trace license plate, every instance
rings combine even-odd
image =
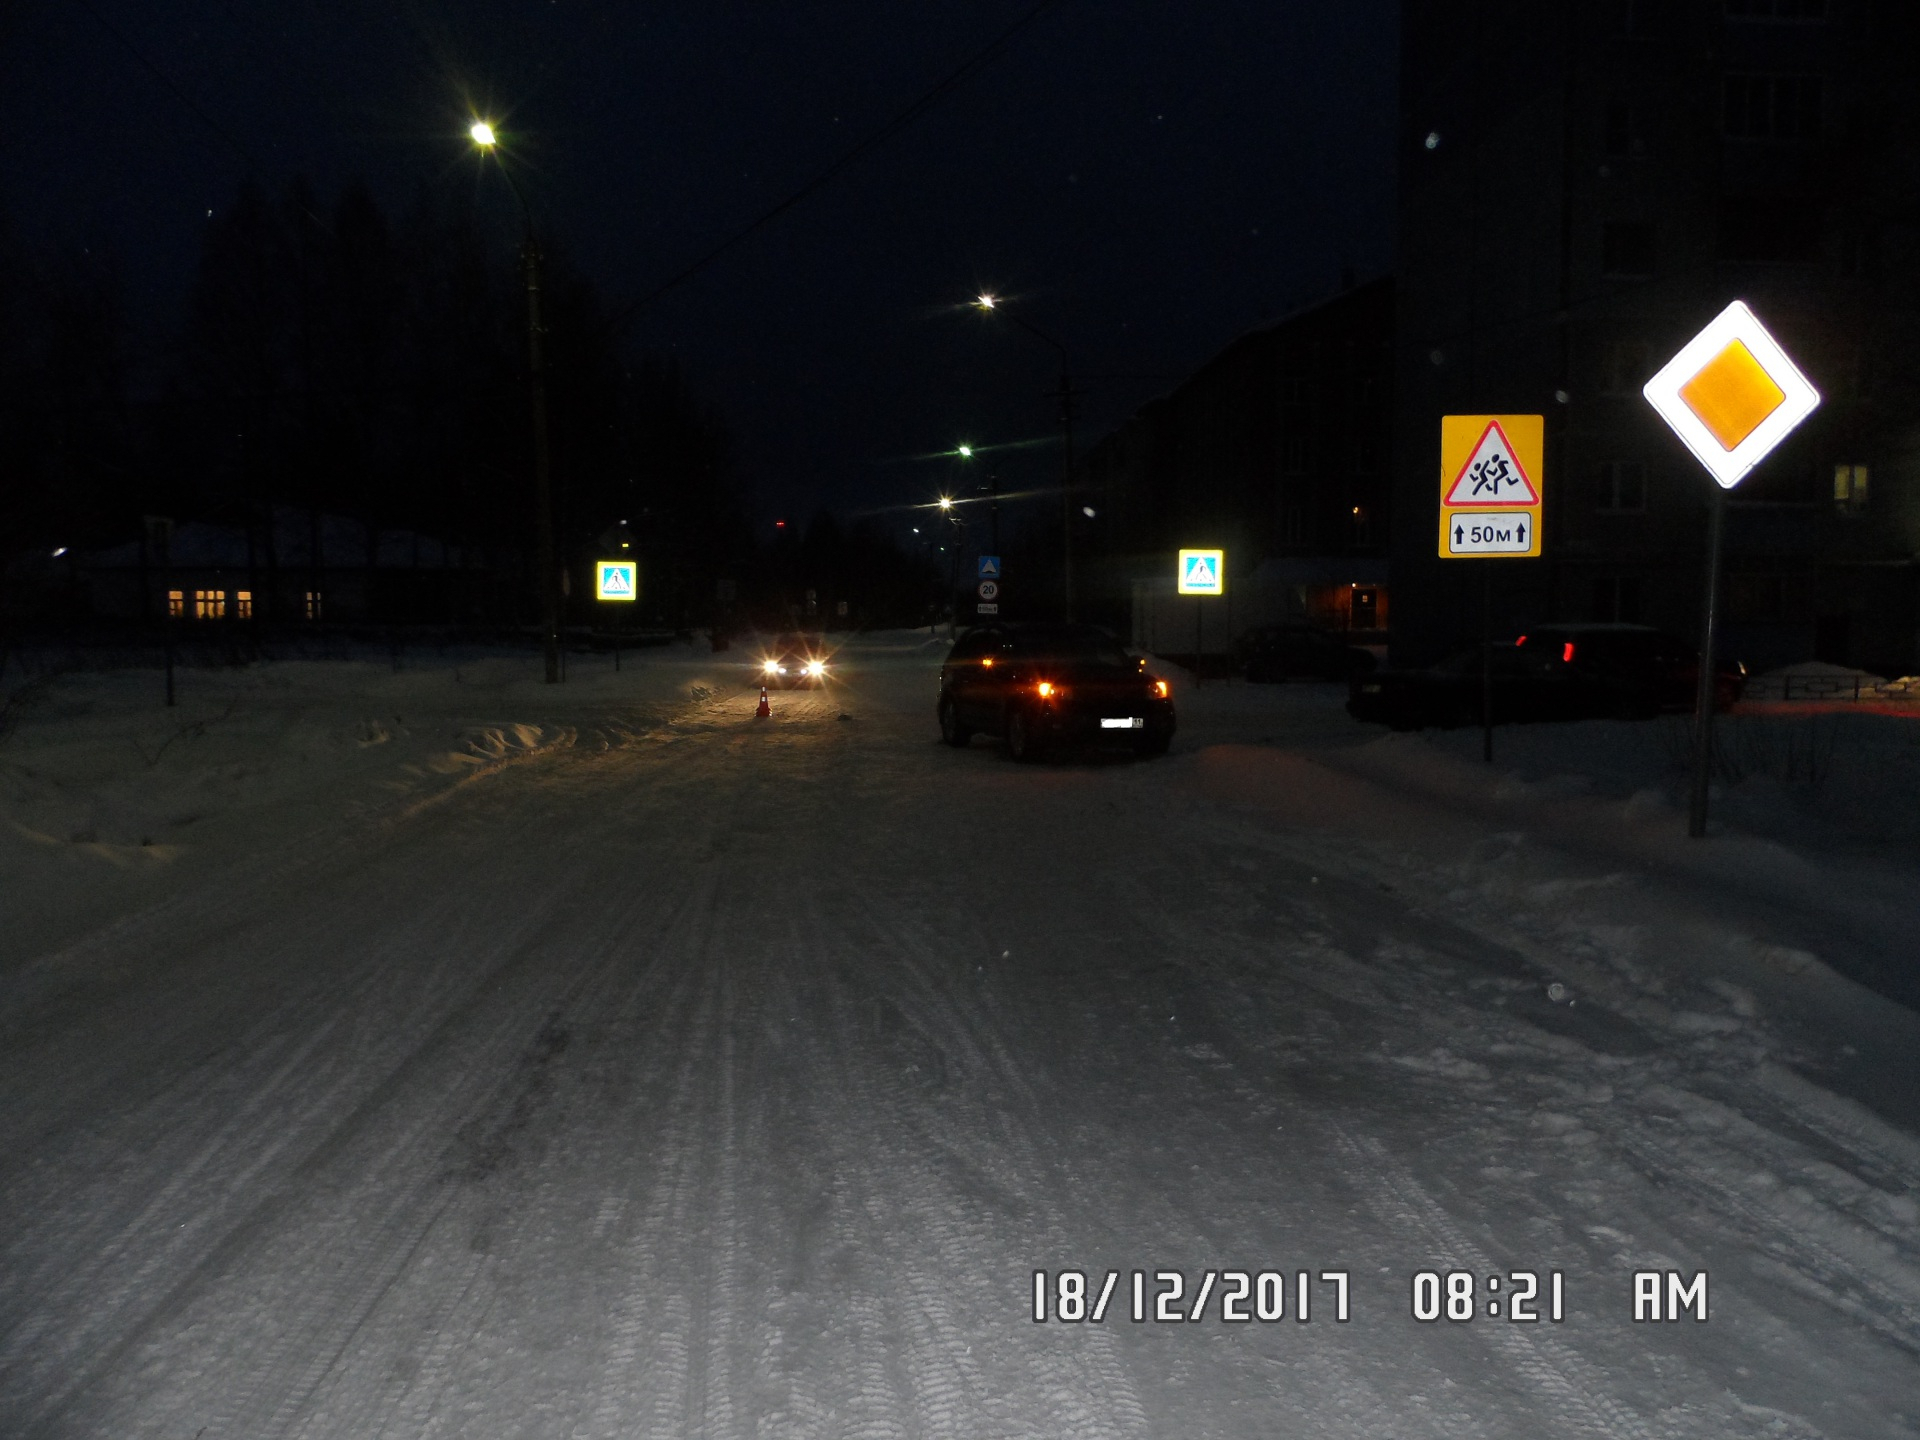
[[[1144,728],[1144,719],[1139,717],[1130,718],[1102,718],[1100,724],[1102,729],[1133,729]]]

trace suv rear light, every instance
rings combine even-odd
[[[1562,659],[1563,663],[1570,663],[1575,659],[1576,647],[1575,642],[1569,641],[1564,644],[1562,651]]]
[[[1155,695],[1160,698],[1168,698],[1170,691],[1169,683],[1163,679],[1155,679],[1152,683]]]

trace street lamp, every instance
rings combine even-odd
[[[1072,496],[1074,461],[1074,434],[1073,429],[1075,392],[1071,384],[1068,354],[1064,344],[1018,315],[1001,307],[1000,299],[989,292],[982,292],[972,304],[982,312],[1002,316],[1055,350],[1059,361],[1059,386],[1060,412],[1064,443],[1062,493],[1064,616],[1071,623],[1074,613],[1073,560],[1073,517]]]
[[[535,471],[536,566],[543,618],[546,684],[561,681],[559,585],[556,570],[546,385],[541,308],[541,259],[528,202],[497,149],[497,134],[489,123],[477,119],[469,129],[470,137],[483,154],[493,156],[522,210],[524,225],[521,259],[526,288],[529,365]]]
[[[951,496],[943,494],[938,497],[938,507],[941,513],[952,525],[949,588],[949,637],[953,638],[957,633],[957,619],[960,606],[959,594],[958,569],[966,535],[966,522]]]

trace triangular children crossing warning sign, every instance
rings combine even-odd
[[[1448,488],[1443,503],[1450,507],[1505,507],[1538,505],[1540,501],[1538,490],[1521,465],[1508,438],[1497,420],[1489,423],[1467,461]]]

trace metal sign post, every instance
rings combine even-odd
[[[997,554],[977,556],[976,572],[977,577],[975,611],[976,617],[984,615],[998,616],[1000,612],[1001,578],[1003,571],[1002,561]]]
[[[1481,701],[1484,762],[1492,762],[1494,714],[1492,604],[1494,560],[1538,557],[1542,552],[1541,520],[1544,503],[1544,419],[1542,415],[1484,414],[1442,416],[1438,556],[1443,559],[1477,559],[1483,562]]]
[[[620,560],[602,560],[596,562],[595,597],[597,601],[630,604],[638,600],[637,562]],[[614,623],[614,669],[619,674],[621,667],[621,650],[620,611],[616,611]]]
[[[1736,300],[1687,343],[1643,388],[1644,396],[1717,483],[1710,507],[1706,585],[1696,679],[1696,707],[1692,740],[1688,834],[1695,839],[1705,836],[1716,689],[1715,647],[1726,494],[1818,406],[1822,398],[1748,307]]]
[[[1183,549],[1179,551],[1176,577],[1178,594],[1196,596],[1196,640],[1193,671],[1196,688],[1202,683],[1203,643],[1203,606],[1205,597],[1220,597],[1226,594],[1224,549]]]

